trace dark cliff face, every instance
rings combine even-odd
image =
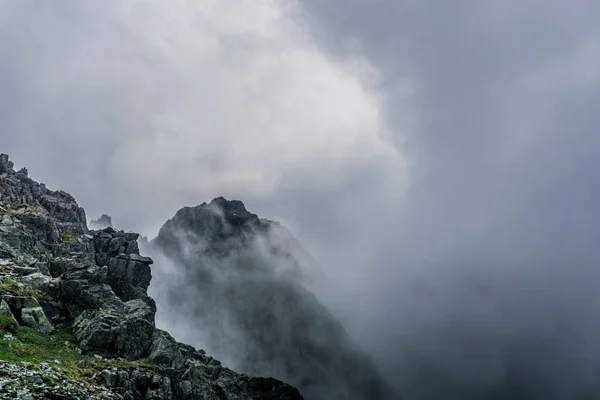
[[[174,305],[176,311],[161,316],[165,323],[186,327],[190,340],[196,340],[233,367],[249,374],[274,376],[297,386],[305,397],[313,400],[328,399],[351,400],[396,398],[369,359],[359,352],[341,325],[303,284],[305,263],[315,262],[291,234],[277,223],[262,219],[248,211],[240,201],[216,198],[209,204],[183,208],[163,226],[150,246],[157,257],[165,257],[167,261],[161,264],[169,270],[155,269],[157,287],[154,293],[160,303]]]
[[[60,399],[201,400],[239,400],[246,399],[301,400],[302,396],[293,387],[271,378],[253,378],[233,372],[202,351],[176,341],[166,332],[155,328],[156,302],[146,293],[152,279],[152,259],[139,255],[138,234],[119,231],[109,227],[101,230],[89,231],[86,226],[85,213],[70,195],[64,192],[54,192],[28,178],[25,169],[16,173],[6,155],[0,155],[0,374],[10,377],[10,381],[1,391],[17,398],[33,398],[43,396]],[[34,364],[4,363],[22,356],[30,357]],[[60,335],[54,342],[52,335]]]

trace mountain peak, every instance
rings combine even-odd
[[[248,211],[241,200],[228,200],[223,197],[216,197],[209,203],[205,203],[192,207],[184,207],[177,211],[175,215],[164,224],[155,240],[162,243],[167,247],[173,247],[181,250],[181,237],[185,237],[188,242],[195,243],[201,238],[203,242],[214,243],[235,239],[245,243],[254,232],[268,232],[271,222],[260,219],[257,215]]]
[[[112,218],[106,214],[102,214],[97,220],[94,220],[90,221],[90,228],[95,230],[102,229],[109,227],[113,227],[112,222]]]
[[[228,200],[223,197],[217,197],[212,200],[208,206],[208,207],[217,208],[222,214],[225,219],[230,221],[235,220],[247,220],[251,219],[255,221],[258,220],[258,216],[248,211],[245,206],[243,202],[239,200]]]
[[[158,266],[155,270],[162,285],[156,295],[160,303],[176,306],[179,313],[159,314],[165,326],[180,326],[176,331],[192,333],[186,340],[198,343],[236,369],[250,375],[270,375],[293,384],[309,399],[367,400],[375,398],[385,400],[398,398],[384,380],[370,360],[356,347],[342,325],[307,287],[318,264],[288,230],[279,224],[259,217],[246,209],[241,201],[217,197],[210,202],[180,209],[160,230],[150,247],[155,256],[169,260],[167,270]]]
[[[210,205],[214,205],[219,207],[224,210],[241,211],[247,211],[242,201],[238,200],[229,200],[221,196],[220,196],[213,199],[210,203]]]
[[[11,377],[1,390],[12,398],[108,399],[155,400],[237,399],[303,400],[298,390],[283,382],[270,378],[248,377],[223,367],[220,362],[200,350],[179,342],[155,325],[155,313],[159,307],[147,291],[152,280],[154,259],[140,255],[138,243],[139,235],[110,227],[88,231],[83,210],[67,192],[53,191],[27,177],[26,173],[15,171],[6,154],[0,157],[0,339],[5,345],[0,347],[0,375]]]

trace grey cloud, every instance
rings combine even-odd
[[[508,366],[529,357],[531,363],[520,372],[523,383],[529,379],[536,396],[568,398],[598,365],[595,336],[598,323],[593,311],[599,302],[594,287],[600,255],[595,244],[600,234],[597,199],[600,188],[593,176],[600,167],[600,139],[594,103],[600,92],[598,44],[600,33],[592,17],[600,11],[594,3],[526,2],[461,2],[429,3],[383,1],[372,3],[304,0],[314,32],[324,48],[344,60],[358,50],[383,72],[379,90],[384,94],[387,120],[409,160],[411,186],[404,207],[395,214],[398,222],[394,228],[381,227],[382,252],[374,253],[371,265],[388,265],[371,275],[369,295],[362,298],[369,310],[386,304],[386,315],[371,318],[388,340],[371,339],[367,328],[361,334],[391,366],[412,365],[403,358],[407,347],[435,363],[466,368],[461,377],[502,380]],[[408,135],[403,131],[406,106],[414,115],[415,123]],[[570,367],[570,373],[544,368],[549,363]],[[512,364],[506,360],[513,350],[516,354]],[[478,355],[477,342],[487,351]],[[499,365],[498,376],[490,370]],[[407,96],[406,81],[412,90]]]
[[[2,97],[3,145],[17,163],[27,164],[36,178],[73,192],[93,217],[108,212],[119,225],[152,232],[181,206],[197,204],[221,194],[261,202],[276,196],[285,176],[311,168],[321,182],[335,181],[359,158],[367,164],[382,165],[399,157],[377,135],[381,125],[377,101],[364,92],[352,69],[319,53],[305,32],[285,14],[284,6],[278,2],[257,4],[229,2],[193,4],[179,0],[168,5],[155,1],[145,3],[109,1],[100,6],[73,2],[40,6],[31,2],[5,2],[1,8],[3,63],[5,89]]]
[[[159,2],[93,5],[65,1],[57,5],[7,1],[0,3],[1,139],[3,148],[19,166],[26,165],[35,179],[72,192],[92,217],[111,213],[116,226],[152,232],[181,206],[197,204],[218,195],[243,199],[251,211],[286,223],[323,263],[330,278],[318,292],[364,346],[374,352],[393,378],[413,366],[410,355],[444,365],[465,367],[461,377],[477,375],[490,382],[506,373],[506,361],[538,339],[538,353],[520,374],[544,383],[559,373],[541,368],[542,363],[569,366],[572,371],[556,393],[563,398],[597,366],[596,318],[590,317],[599,301],[594,289],[599,261],[600,214],[597,206],[600,141],[596,105],[600,91],[598,4],[590,1],[419,2],[415,1],[302,0],[300,8],[219,2],[222,8],[194,7],[178,1],[162,8]],[[475,355],[473,340],[487,350]]]

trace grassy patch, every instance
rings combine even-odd
[[[22,284],[11,279],[8,279],[0,284],[0,294],[16,296],[27,297],[33,297],[40,301],[44,300],[44,295],[39,291],[28,286]]]
[[[107,361],[90,356],[80,355],[75,351],[77,344],[70,328],[64,328],[51,335],[41,335],[32,329],[24,327],[17,327],[15,338],[9,339],[0,336],[0,360],[10,362],[25,361],[30,363],[37,368],[41,362],[49,363],[65,372],[69,378],[78,381],[84,381],[89,378],[107,368],[116,368],[125,370],[135,368],[144,368],[153,373],[155,366],[151,359],[143,359],[134,361],[120,360]],[[0,318],[0,324],[4,321]],[[61,363],[55,363],[56,359]]]
[[[41,207],[40,206],[27,204],[25,207],[25,209],[23,211],[26,213],[42,215],[46,215],[47,214],[46,210]]]
[[[27,204],[5,204],[0,207],[0,215],[10,215],[25,214],[25,213],[29,214],[46,215],[47,211],[39,205]]]
[[[62,234],[60,238],[62,243],[67,244],[75,244],[77,241],[78,237],[74,235],[68,234]]]
[[[0,335],[3,335],[5,332],[16,333],[18,329],[18,325],[14,319],[8,316],[0,314]]]

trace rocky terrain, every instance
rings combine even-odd
[[[276,379],[252,377],[231,371],[203,351],[177,342],[170,334],[155,327],[156,302],[146,293],[152,278],[153,259],[139,255],[138,234],[117,231],[111,227],[92,231],[87,229],[85,212],[68,193],[53,191],[29,178],[26,170],[15,171],[6,154],[0,156],[0,398],[29,399],[185,399],[238,400],[245,399],[298,400],[302,398],[298,390]]]
[[[349,400],[398,399],[369,359],[360,352],[342,326],[309,290],[308,278],[304,272],[307,266],[316,263],[290,232],[278,223],[260,218],[247,210],[242,202],[219,197],[207,204],[180,209],[162,228],[147,250],[160,261],[154,271],[162,284],[155,291],[155,298],[166,309],[171,304],[178,311],[160,314],[160,320],[180,333],[190,332],[184,339],[204,347],[232,368],[251,375],[269,375],[290,383],[298,388],[305,398],[313,400]]]

